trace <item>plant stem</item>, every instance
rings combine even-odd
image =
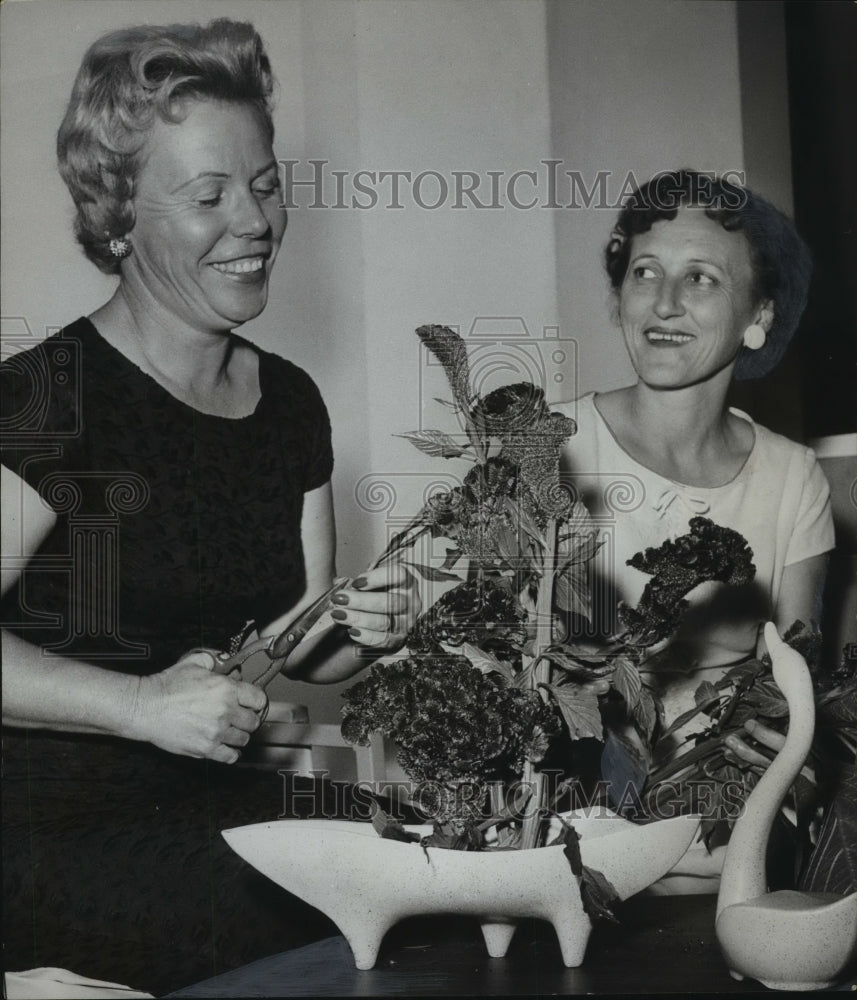
[[[536,634],[534,644],[534,667],[531,677],[531,685],[547,701],[548,695],[542,685],[550,683],[551,663],[540,653],[553,642],[552,621],[553,593],[555,580],[557,535],[558,525],[555,518],[548,520],[545,532],[546,547],[543,556],[543,568],[536,605]],[[533,763],[528,759],[524,765],[523,782],[534,790],[527,805],[522,828],[521,849],[536,847],[540,830],[545,793],[544,774],[536,769]]]

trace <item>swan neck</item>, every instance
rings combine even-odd
[[[775,817],[786,794],[803,766],[812,744],[815,718],[813,691],[808,669],[804,662],[799,675],[788,677],[789,683],[779,683],[789,706],[789,725],[784,746],[753,789],[732,832],[721,877],[717,909],[717,917],[726,907],[763,896],[767,892],[766,864],[767,844]]]

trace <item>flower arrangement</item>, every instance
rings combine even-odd
[[[561,481],[559,452],[576,430],[572,419],[550,411],[541,389],[527,382],[502,387],[482,396],[472,390],[465,342],[448,327],[426,326],[416,330],[421,341],[443,366],[453,397],[439,402],[457,412],[464,428],[459,436],[432,429],[402,435],[428,455],[472,463],[459,487],[432,496],[408,526],[392,540],[381,560],[398,559],[427,580],[447,582],[451,587],[420,617],[408,637],[406,658],[378,664],[345,694],[342,731],[348,741],[365,745],[376,730],[395,741],[400,764],[417,784],[420,808],[434,820],[434,832],[425,843],[462,849],[534,848],[547,842],[550,818],[584,770],[585,747],[607,740],[620,764],[617,773],[641,796],[663,709],[640,669],[676,628],[687,605],[685,594],[707,579],[741,586],[754,576],[753,556],[743,537],[700,516],[691,520],[688,534],[636,555],[632,564],[652,576],[636,608],[620,607],[621,634],[600,648],[578,641],[575,634],[590,608],[587,565],[598,549],[597,532],[584,506]],[[590,914],[610,912],[611,890],[605,878],[581,867],[574,831],[563,822],[560,835]],[[442,566],[424,565],[413,556],[417,540],[425,534],[447,543]],[[407,837],[402,828],[383,815],[378,824],[384,836]],[[605,787],[614,807],[624,791],[615,779]]]

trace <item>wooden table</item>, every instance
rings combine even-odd
[[[387,934],[375,969],[356,971],[350,949],[343,937],[330,938],[253,964],[170,995],[178,997],[409,996],[469,996],[579,994],[687,994],[752,993],[761,989],[758,983],[733,981],[725,967],[714,933],[715,896],[638,896],[622,905],[622,926],[601,925],[594,931],[583,966],[574,970],[563,967],[553,928],[541,921],[522,921],[505,959],[492,959],[487,955],[476,920],[457,917],[415,918],[401,922]]]

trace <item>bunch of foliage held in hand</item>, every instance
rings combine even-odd
[[[650,815],[667,815],[680,811],[699,811],[698,789],[706,788],[703,834],[708,842],[716,834],[719,820],[733,826],[745,800],[777,752],[769,744],[771,732],[783,738],[788,726],[788,705],[774,680],[768,654],[736,665],[715,683],[703,682],[695,691],[695,707],[676,718],[663,735],[663,744],[690,722],[703,720],[703,728],[683,738],[650,772],[642,804]],[[826,674],[819,667],[821,635],[815,626],[796,621],[783,638],[805,658],[812,674],[816,713],[815,737],[808,764],[795,781],[790,794],[797,827],[791,832],[798,849],[797,870],[802,869],[801,888],[845,894],[857,888],[857,649],[846,646],[840,667]],[[825,807],[823,823],[813,850],[807,833],[820,803]]]
[[[571,635],[574,623],[590,614],[588,564],[598,549],[598,533],[585,508],[561,479],[560,451],[576,429],[572,419],[550,411],[541,389],[528,383],[511,384],[479,397],[471,388],[466,348],[461,338],[449,328],[428,325],[416,333],[444,368],[454,398],[438,401],[457,412],[463,430],[455,436],[435,429],[402,435],[427,455],[473,463],[456,487],[432,496],[409,525],[393,539],[382,559],[396,558],[425,579],[452,585],[419,619],[408,638],[409,657],[373,666],[370,675],[345,693],[343,735],[364,745],[376,730],[396,741],[400,763],[411,777],[429,787],[436,844],[474,849],[542,846],[555,805],[543,768],[580,741],[611,740],[631,753],[645,778],[647,753],[658,725],[660,706],[639,672],[652,648],[672,633],[685,608],[684,594],[706,579],[743,584],[755,572],[744,538],[701,517],[693,520],[689,534],[636,557],[635,565],[653,576],[637,609],[622,609],[623,635],[596,649]],[[610,889],[600,875],[582,871],[581,890],[593,914],[609,911]],[[420,563],[413,554],[416,541],[425,535],[448,547],[441,565]],[[636,752],[622,734],[628,723],[636,727],[643,750]]]

